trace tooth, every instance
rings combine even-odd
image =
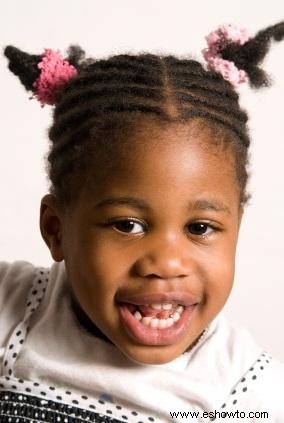
[[[173,306],[172,303],[163,303],[162,306],[163,310],[171,310]]]
[[[180,306],[177,307],[176,312],[180,314],[183,312],[184,308],[184,307],[180,305]]]
[[[180,313],[176,312],[171,316],[175,323],[176,322],[180,319]]]
[[[159,319],[155,318],[152,318],[150,322],[150,326],[153,328],[157,328],[158,327]]]
[[[159,329],[162,329],[166,327],[167,325],[167,319],[159,319],[158,326]]]
[[[146,317],[148,316],[144,317],[143,317],[141,321],[141,323],[145,325],[145,326],[149,326],[152,319],[152,317]]]
[[[153,303],[152,305],[151,303],[151,308],[158,310],[161,310],[162,308],[162,304],[158,303]]]
[[[174,319],[173,318],[169,318],[165,320],[167,320],[167,326],[165,327],[171,327],[174,323]]]
[[[136,312],[135,310],[134,316],[136,319],[140,321],[142,318],[142,317],[141,313],[137,310]]]
[[[150,326],[152,328],[157,328],[162,329],[170,327],[177,321],[179,320],[180,316],[180,314],[175,312],[172,316],[166,319],[165,319],[154,318],[149,316],[143,317],[140,322],[146,326]]]

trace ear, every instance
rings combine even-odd
[[[60,212],[57,199],[53,194],[48,194],[43,197],[41,201],[40,212],[40,228],[41,234],[50,251],[52,256],[55,261],[59,262],[64,259],[63,250],[62,240],[63,226],[63,216]]]

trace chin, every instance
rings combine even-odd
[[[154,365],[165,364],[175,359],[181,355],[184,351],[177,351],[175,348],[173,352],[168,349],[174,346],[148,346],[142,345],[140,346],[136,346],[126,350],[120,348],[121,352],[126,356],[132,361],[138,364],[145,364]]]

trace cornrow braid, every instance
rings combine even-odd
[[[178,58],[172,55],[162,56],[148,53],[132,54],[121,54],[98,60],[87,58],[79,46],[71,46],[68,51],[69,62],[77,68],[78,74],[64,85],[58,94],[53,114],[53,123],[49,130],[51,144],[47,159],[47,170],[51,182],[50,191],[56,195],[63,206],[68,206],[77,196],[91,166],[105,164],[101,157],[108,158],[110,164],[127,142],[127,140],[140,123],[152,119],[161,124],[186,123],[194,120],[223,132],[220,142],[233,145],[235,154],[235,167],[240,190],[240,203],[244,206],[251,196],[246,191],[248,176],[248,150],[250,143],[247,126],[248,114],[239,106],[239,96],[231,84],[217,72],[206,70],[201,63],[190,58]],[[243,45],[230,44],[220,52],[225,60],[233,60],[237,66],[247,72],[251,86],[258,88],[268,85],[268,77],[259,66],[268,50],[271,38],[278,42],[284,38],[284,21],[261,31]],[[41,56],[28,55],[9,45],[4,51],[10,62],[9,67],[20,79],[27,89],[32,89],[33,83],[38,74],[36,64]]]

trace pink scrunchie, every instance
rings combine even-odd
[[[237,68],[233,61],[226,60],[221,57],[220,50],[230,43],[242,45],[250,39],[247,29],[237,27],[231,24],[225,24],[219,26],[216,31],[211,32],[206,38],[208,47],[202,51],[204,57],[208,64],[208,68],[213,71],[221,73],[224,79],[227,80],[236,88],[242,83],[247,80],[247,73],[243,70]]]
[[[78,74],[77,69],[66,60],[64,60],[60,52],[49,49],[46,48],[41,61],[38,65],[38,67],[41,71],[39,76],[33,85],[36,89],[35,93],[35,97],[39,100],[42,106],[46,104],[52,105],[55,104],[58,91],[66,82]]]

